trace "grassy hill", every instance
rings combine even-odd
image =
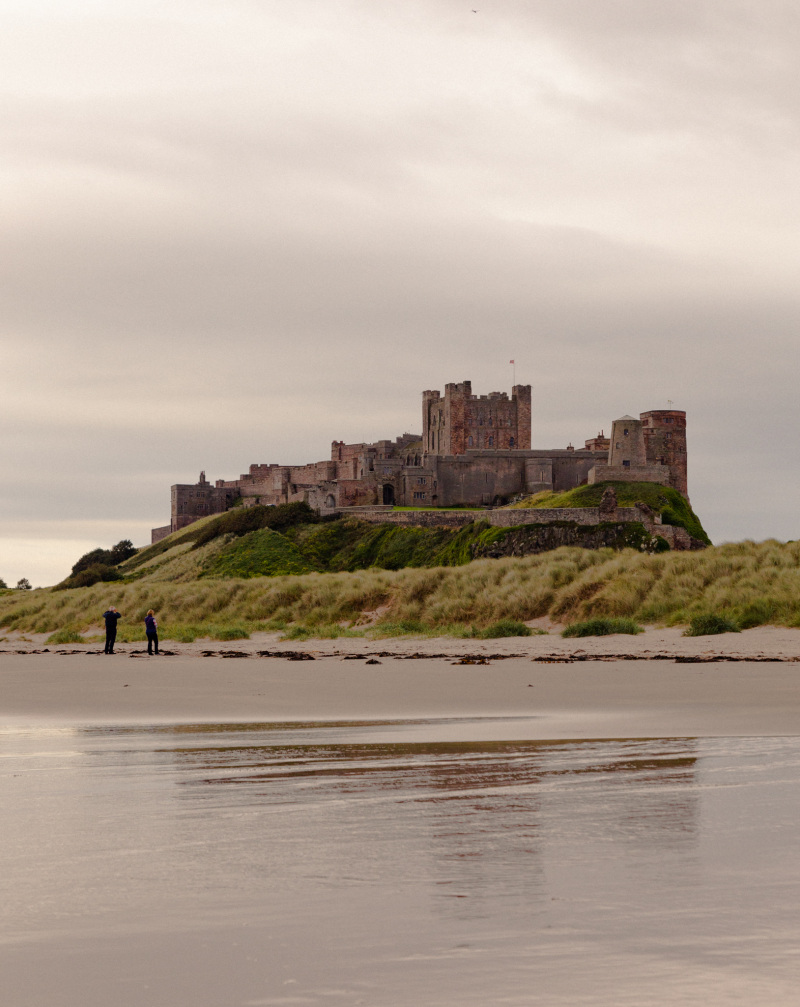
[[[597,484],[580,486],[564,492],[544,491],[511,504],[510,508],[567,508],[598,507],[606,487],[613,487],[620,507],[631,507],[640,502],[645,504],[662,517],[663,523],[684,528],[695,538],[709,546],[711,542],[686,498],[676,490],[655,483],[641,482],[628,483],[620,482],[603,482]]]
[[[474,522],[461,529],[404,527],[391,524],[377,525],[352,518],[322,519],[305,504],[291,504],[275,507],[236,508],[224,514],[206,518],[137,553],[115,568],[123,578],[186,581],[191,579],[274,576],[320,572],[356,571],[375,567],[392,570],[413,567],[457,566],[470,562],[475,556],[501,552],[504,538],[519,535],[519,529],[490,528],[476,511]],[[643,502],[662,515],[664,523],[684,527],[692,536],[709,545],[709,539],[687,501],[675,490],[649,483],[601,484],[577,488],[565,493],[542,493],[511,506],[529,506],[533,508],[598,506],[605,486],[613,484],[621,507]],[[647,549],[648,538],[638,525],[626,528],[623,534],[606,534],[600,544]],[[571,541],[582,544],[573,534]]]

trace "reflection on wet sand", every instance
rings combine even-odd
[[[531,901],[543,883],[540,859],[552,834],[547,817],[570,818],[577,835],[590,817],[593,842],[618,841],[668,846],[689,841],[695,832],[696,794],[692,789],[697,758],[692,740],[572,742],[492,741],[414,742],[336,741],[336,735],[352,734],[355,725],[307,724],[289,729],[275,725],[250,727],[251,744],[241,744],[241,729],[229,733],[232,744],[211,746],[204,742],[167,749],[177,761],[188,799],[210,800],[207,788],[214,788],[214,800],[249,805],[347,805],[351,831],[359,815],[368,815],[374,843],[404,831],[415,842],[417,863],[435,886],[435,898],[460,900],[446,912],[469,916],[480,912],[482,898]],[[319,736],[313,743],[290,743],[287,738],[310,732]],[[396,724],[357,725],[360,731],[396,730]],[[376,815],[373,805],[389,801],[396,807]],[[598,817],[595,796],[602,789],[605,812]]]
[[[495,720],[194,725],[5,733],[0,785],[6,813],[0,868],[0,966],[14,1007],[53,1002],[69,1007],[105,1002],[131,1007],[147,1001],[177,1007],[216,1007],[220,1003],[325,1003],[358,1003],[447,1005],[542,1002],[554,1005],[721,1002],[731,992],[781,1003],[785,990],[794,991],[795,898],[800,881],[790,808],[800,777],[800,741],[793,739],[525,740],[526,718]],[[32,967],[42,957],[62,964],[47,971]]]

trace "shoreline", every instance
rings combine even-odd
[[[602,637],[563,638],[559,633],[563,627],[545,620],[536,620],[546,632],[528,637],[509,637],[494,639],[401,636],[368,639],[364,637],[341,637],[330,639],[287,640],[279,633],[254,633],[250,638],[224,641],[198,637],[193,643],[176,642],[166,638],[159,642],[163,658],[279,658],[307,660],[323,657],[358,658],[437,659],[446,660],[470,657],[500,660],[512,658],[555,662],[633,660],[695,662],[727,661],[800,662],[800,629],[770,626],[761,626],[735,633],[694,637],[683,636],[683,627],[646,627],[643,633],[636,635],[619,634]],[[0,659],[13,655],[104,656],[102,643],[46,644],[49,635],[8,631],[0,639]],[[117,643],[115,655],[147,659],[146,642]]]
[[[551,635],[483,641],[440,638],[345,639],[286,642],[274,636],[224,644],[208,641],[164,646],[176,655],[148,658],[141,644],[122,644],[107,658],[95,644],[44,653],[35,640],[0,643],[0,725],[11,731],[30,725],[68,727],[95,725],[261,724],[466,719],[478,734],[494,719],[493,731],[518,731],[532,739],[579,739],[714,736],[797,736],[800,726],[800,630],[761,628],[723,637],[684,638],[678,630],[653,629],[637,637],[565,639]],[[502,728],[502,719],[515,718],[515,723]]]

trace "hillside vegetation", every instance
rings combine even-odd
[[[615,490],[619,507],[631,507],[640,502],[645,504],[661,516],[663,523],[684,528],[695,538],[708,545],[712,544],[687,500],[677,490],[654,483],[642,482],[603,482],[597,484],[580,486],[564,492],[544,491],[510,504],[509,508],[566,508],[599,507],[605,488],[611,487]]]
[[[100,630],[101,614],[112,603],[123,613],[119,639],[142,639],[142,621],[148,608],[156,609],[163,639],[191,639],[202,634],[230,640],[257,630],[282,630],[290,637],[354,634],[443,633],[473,635],[501,619],[528,621],[545,615],[561,623],[600,617],[629,617],[640,623],[688,624],[694,615],[715,614],[732,620],[740,629],[767,623],[800,627],[800,543],[742,542],[694,552],[647,554],[632,550],[563,548],[537,555],[431,568],[372,569],[326,573],[300,572],[271,577],[197,578],[195,563],[226,563],[226,535],[193,549],[194,539],[170,544],[154,558],[141,560],[147,549],[120,566],[127,579],[69,590],[0,591],[0,626],[21,631],[66,634]],[[341,555],[326,537],[319,541],[311,530],[298,526],[295,542],[287,536],[278,548],[297,547],[298,553],[284,554],[281,562],[307,562],[314,541],[320,555]],[[350,533],[322,521],[316,528],[329,530],[336,544]],[[261,546],[268,551],[274,541],[266,534]],[[245,534],[238,537],[241,548],[250,551]]]
[[[182,582],[208,578],[245,578],[294,574],[354,571],[376,567],[391,570],[413,567],[462,566],[477,557],[527,554],[560,545],[628,547],[650,552],[668,548],[666,542],[654,541],[640,523],[604,524],[594,529],[571,527],[569,522],[546,526],[490,527],[476,511],[475,520],[461,529],[425,528],[364,522],[354,518],[321,518],[304,503],[271,506],[237,507],[224,514],[203,519],[153,545],[140,550],[114,567],[96,565],[97,550],[77,561],[70,576],[58,587],[65,589],[88,586],[98,581],[145,579]],[[614,484],[621,507],[643,502],[662,515],[664,523],[682,526],[703,543],[710,541],[685,499],[674,490],[648,483]],[[558,494],[540,494],[524,502],[534,508],[597,506],[607,483]]]

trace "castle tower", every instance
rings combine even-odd
[[[443,398],[439,391],[423,391],[423,450],[430,455],[460,455],[472,450],[531,450],[531,385],[514,385],[510,399],[507,393],[493,392],[482,396],[473,395],[470,380],[457,383],[447,383]]]
[[[642,421],[628,415],[626,415],[612,422],[608,463],[609,467],[620,468],[643,468],[647,463]]]
[[[688,498],[687,450],[686,429],[686,412],[681,410],[654,410],[639,414],[642,424],[646,455],[648,464],[668,466],[670,471],[670,484]]]
[[[590,484],[605,480],[654,482],[675,488],[688,499],[686,439],[686,413],[678,410],[655,410],[640,414],[639,420],[628,414],[613,422],[607,463],[598,462],[588,476]]]
[[[515,447],[522,450],[531,450],[532,414],[532,385],[515,385],[512,389],[512,402],[516,404],[515,412],[516,424],[516,436]]]
[[[423,403],[423,423],[422,446],[423,452],[434,454],[448,453],[439,450],[444,426],[444,405],[439,390],[427,390],[422,393]]]

